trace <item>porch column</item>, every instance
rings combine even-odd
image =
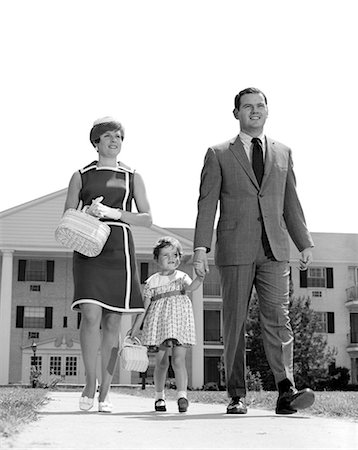
[[[203,299],[203,286],[201,285],[198,289],[192,292],[192,303],[195,322],[196,332],[196,339],[197,343],[191,348],[192,364],[192,388],[197,389],[202,387],[204,383],[204,333],[203,308],[204,304]],[[195,278],[195,274],[193,272],[193,278]]]
[[[0,367],[0,384],[9,384],[10,350],[11,315],[12,291],[13,265],[13,250],[3,250],[2,253],[1,287],[0,292],[0,359],[1,362]]]

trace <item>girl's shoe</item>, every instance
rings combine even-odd
[[[187,411],[188,407],[189,404],[187,399],[183,397],[182,397],[178,399],[178,409],[180,413],[185,412]]]
[[[98,405],[98,411],[104,413],[112,413],[113,409],[113,406],[109,399],[108,395],[105,400],[103,402],[99,402]]]
[[[159,399],[155,401],[155,411],[161,412],[165,412],[166,410],[166,404],[164,399]]]
[[[94,402],[94,398],[90,398],[86,396],[81,396],[79,400],[79,406],[80,410],[87,411],[89,411],[93,406]]]

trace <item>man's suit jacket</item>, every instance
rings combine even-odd
[[[262,226],[261,221],[263,221],[272,252],[278,261],[289,260],[289,234],[299,251],[314,245],[312,239],[307,229],[303,212],[296,191],[296,184],[290,149],[284,145],[266,137],[265,168],[261,188],[258,183],[241,141],[238,137],[208,149],[201,175],[200,192],[194,242],[194,248],[203,247],[210,249],[218,201],[220,205],[220,213],[217,229],[217,237],[215,253],[215,261],[218,266],[248,264],[255,260],[261,240]]]

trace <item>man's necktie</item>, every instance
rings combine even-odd
[[[264,172],[264,168],[263,153],[261,144],[261,140],[258,138],[254,138],[250,141],[253,143],[252,162],[252,166],[257,180],[259,185],[261,186],[261,184]]]

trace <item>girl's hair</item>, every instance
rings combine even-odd
[[[166,236],[161,238],[160,238],[155,245],[153,249],[153,255],[155,260],[158,260],[159,256],[160,249],[167,247],[172,246],[176,248],[178,252],[180,257],[183,255],[183,251],[182,246],[178,240],[172,237]]]
[[[108,131],[120,131],[122,141],[124,140],[124,136],[125,132],[123,125],[119,122],[110,117],[96,120],[90,132],[90,140],[93,146],[96,147],[100,140],[100,136]],[[105,120],[102,123],[101,120]]]

